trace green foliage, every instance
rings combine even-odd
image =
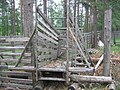
[[[97,12],[98,10],[97,17],[97,27],[100,29],[102,29],[101,26],[102,28],[104,24],[103,19],[104,21],[104,12],[110,5],[112,8],[112,30],[116,30],[120,29],[120,22],[119,24],[120,20],[120,0],[111,0],[107,1],[107,3],[102,2],[99,0],[98,0],[97,5]]]
[[[62,27],[62,20],[61,19],[57,19],[56,18],[64,16],[63,15],[63,9],[62,4],[63,6],[62,2],[57,5],[56,3],[52,3],[50,10],[50,16],[52,19],[52,20],[54,27]],[[54,17],[55,19],[53,19]]]
[[[0,35],[3,36],[13,35],[13,7],[12,4],[11,6],[12,2],[8,0],[0,0]],[[16,15],[16,22],[15,20],[16,24],[16,30],[17,30],[16,34],[18,34],[20,31],[20,21],[19,16],[20,18],[20,11],[19,13],[16,9],[15,13]]]

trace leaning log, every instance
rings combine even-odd
[[[95,71],[96,71],[98,67],[99,67],[103,60],[104,55],[102,55],[97,63],[95,67]]]
[[[70,78],[72,81],[79,82],[83,82],[96,83],[110,83],[110,85],[113,81],[111,77],[99,76],[90,76],[76,75],[71,75]]]
[[[68,90],[77,90],[79,85],[77,84],[79,83],[75,83],[71,84],[68,88]]]

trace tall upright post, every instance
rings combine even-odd
[[[70,7],[69,3],[70,4],[69,2],[71,1],[67,0],[67,22],[66,20],[67,28],[67,48],[66,53],[67,51],[67,57],[66,70],[66,83],[69,84],[69,16],[70,12],[69,14],[70,10],[69,12],[70,8],[68,7]]]
[[[111,23],[112,19],[111,21],[112,17],[112,11],[110,7],[109,9],[105,11],[104,20],[104,55],[103,68],[103,75],[106,76],[110,76],[110,48],[111,44],[110,46],[111,36],[111,27],[112,21]]]

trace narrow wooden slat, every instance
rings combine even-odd
[[[63,78],[58,78],[46,77],[42,77],[40,78],[39,79],[39,80],[44,81],[44,80],[47,81],[65,81],[65,79]]]
[[[39,23],[43,25],[45,26],[43,27],[45,27],[57,37],[59,36],[53,31],[55,30],[52,29],[46,24],[38,18]]]
[[[36,67],[35,69],[34,66],[24,66],[20,67],[8,67],[9,70],[16,70],[21,71],[21,70],[25,71],[30,72],[36,71]]]
[[[59,47],[55,44],[47,40],[46,41],[41,39],[41,37],[37,37],[39,38],[38,42],[38,46],[44,46],[49,47],[56,48]]]
[[[15,50],[20,49],[24,49],[26,47],[20,46],[13,46],[15,47],[9,46],[5,46],[1,47],[0,45],[0,50]]]
[[[0,38],[0,41],[3,42],[25,42],[29,40],[29,38],[27,37],[17,37],[13,38]]]
[[[37,48],[39,52],[52,52],[56,53],[58,51],[51,48],[44,48],[40,46],[37,47]]]
[[[37,13],[46,21],[44,22],[48,22],[47,23],[53,30],[54,36],[55,34],[57,38],[58,37],[57,33],[54,29],[54,28],[49,21],[45,16],[40,10],[41,9],[37,8]]]
[[[48,59],[53,57],[50,55],[41,55],[39,56],[38,57],[39,62],[40,61],[44,59]]]
[[[20,83],[27,84],[32,84],[32,80],[28,79],[24,79],[16,78],[2,77],[0,77],[0,81],[7,82],[8,81],[16,83]]]
[[[1,75],[5,76],[3,75],[7,76],[6,75],[12,76],[10,75],[17,76],[32,76],[32,74],[28,72],[16,71],[1,71],[0,74]]]
[[[37,70],[39,71],[47,71],[50,72],[48,71],[53,72],[66,72],[65,68],[48,68],[42,67]]]
[[[56,37],[51,33],[44,28],[40,25],[38,23],[37,27],[38,25],[38,28],[45,32],[45,33],[49,35],[56,40],[58,40],[58,38]]]
[[[13,62],[17,62],[19,60],[17,59],[0,59],[0,62],[4,62],[3,63],[7,62],[8,63]],[[31,63],[31,60],[27,59],[22,59],[21,62],[24,63],[29,63],[27,64]]]
[[[22,54],[20,53],[13,53],[9,52],[11,53],[0,53],[0,55],[5,56],[20,56]],[[24,56],[31,56],[31,53],[25,53]]]
[[[92,72],[90,73],[94,72],[94,68],[90,68],[80,67],[69,67],[69,71],[75,73],[88,72]]]
[[[38,32],[38,35],[47,40],[52,42],[56,44],[57,44],[59,43],[50,37],[40,32]]]
[[[38,60],[49,59],[49,58],[52,59],[56,59],[57,58],[57,54],[51,54],[47,55],[42,55],[38,56]]]

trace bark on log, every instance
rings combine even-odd
[[[113,81],[111,77],[99,76],[90,76],[76,75],[72,75],[70,76],[71,80],[78,82],[84,82],[97,83],[110,83],[110,85]]]
[[[68,87],[68,90],[77,90],[79,85],[77,84],[79,83],[74,83]]]

